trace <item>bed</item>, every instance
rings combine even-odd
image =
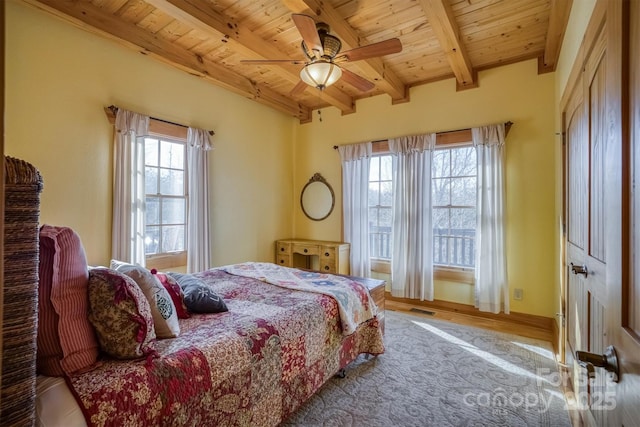
[[[257,265],[323,283],[324,288],[339,281],[348,282],[360,292],[359,296],[368,306],[373,303],[365,286],[355,280],[261,263],[245,263],[195,274],[226,302],[228,312],[194,315],[188,319],[180,319],[180,336],[156,341],[157,357],[135,361],[103,360],[100,366],[86,373],[67,377],[66,383],[47,377],[39,377],[39,384],[43,398],[39,400],[38,413],[39,425],[119,425],[232,425],[275,426],[288,417],[329,379],[362,353],[377,355],[384,351],[381,330],[376,316],[357,319],[355,328],[345,333],[336,299],[324,293],[295,290],[252,277],[241,276],[237,270]],[[67,395],[66,403],[62,404],[61,395]]]
[[[361,354],[377,355],[383,353],[383,311],[378,312],[367,287],[368,279],[338,276],[282,267],[269,263],[243,263],[183,276],[150,272],[169,290],[177,285],[185,302],[189,296],[183,279],[200,283],[197,295],[216,296],[226,309],[219,312],[200,312],[194,309],[163,333],[155,311],[147,311],[146,307],[167,307],[166,299],[146,296],[134,281],[116,268],[88,268],[79,237],[69,228],[40,225],[38,218],[42,179],[35,167],[17,159],[5,158],[5,213],[4,236],[5,272],[2,363],[2,399],[0,409],[0,425],[76,426],[91,425],[143,426],[230,425],[274,426],[293,413],[328,380]],[[134,334],[123,346],[132,353],[121,359],[109,355],[113,348],[104,345],[96,307],[114,308],[124,309],[126,323],[112,323],[112,329]],[[96,285],[114,282],[112,276],[129,287]],[[174,299],[171,305],[178,312],[185,307]],[[94,289],[106,289],[112,293],[106,298]],[[158,335],[151,334],[152,323]],[[160,337],[168,332],[172,338]]]

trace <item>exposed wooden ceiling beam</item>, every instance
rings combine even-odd
[[[549,23],[546,38],[544,55],[538,58],[538,73],[551,72],[555,71],[560,51],[571,10],[573,0],[551,0]]]
[[[80,2],[72,0],[24,0],[30,4],[44,9],[57,16],[91,32],[113,39],[128,47],[155,58],[238,94],[298,118],[303,123],[311,121],[311,110],[307,107],[299,104],[293,100],[274,91],[268,87],[252,81],[224,67],[186,50],[174,44],[165,41],[137,26],[123,21],[88,2]]]
[[[352,49],[366,44],[357,33],[329,3],[321,0],[282,0],[284,5],[290,10],[295,13],[304,13],[312,16],[316,15],[320,21],[324,22],[330,26],[331,32],[340,38],[342,43],[342,50]],[[373,58],[367,60],[357,61],[360,68],[368,75],[373,77],[377,87],[390,95],[394,103],[404,102],[408,101],[408,89],[398,76],[390,69],[386,67],[382,58]]]
[[[201,32],[223,38],[233,45],[234,50],[246,53],[249,58],[253,59],[257,55],[262,59],[287,59],[287,56],[272,44],[259,37],[239,23],[234,18],[214,10],[207,1],[201,0],[145,0],[145,1],[181,22],[186,23]],[[323,90],[323,99],[346,114],[355,112],[354,102],[352,98],[334,85]],[[284,63],[270,66],[274,73],[296,85],[300,80],[299,74],[301,66]],[[317,90],[312,87],[306,90]]]
[[[460,39],[460,34],[459,29],[449,2],[444,0],[418,0],[433,31],[446,55],[448,61],[453,72],[456,77],[458,90],[468,88],[477,87],[477,75],[466,52],[464,45]]]

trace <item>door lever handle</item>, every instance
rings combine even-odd
[[[579,365],[587,370],[587,374],[589,379],[595,378],[595,367],[600,367],[605,368],[605,370],[612,373],[612,382],[618,382],[619,372],[618,358],[615,350],[613,346],[608,346],[605,350],[604,354],[601,355],[582,351],[576,351],[575,356]]]
[[[570,264],[573,275],[582,274],[585,276],[585,279],[588,275],[588,270],[586,265],[580,265],[582,266],[575,265],[572,263]]]

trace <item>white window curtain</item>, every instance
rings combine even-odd
[[[393,238],[391,295],[397,297],[425,300],[433,300],[433,267],[432,224],[431,175],[432,155],[436,139],[435,133],[404,137],[389,140],[389,149],[393,156],[393,182],[394,188],[392,233]]]
[[[209,180],[208,163],[208,153],[212,148],[208,131],[189,127],[187,135],[187,161],[188,203],[187,248],[187,272],[192,273],[206,270],[210,268],[211,257],[210,250],[209,203],[208,184]]]
[[[148,134],[149,122],[149,117],[134,112],[118,109],[116,116],[114,138],[114,172],[113,195],[112,248],[112,258],[145,266],[145,247],[144,243],[145,231],[144,217],[145,207],[144,154],[145,150],[143,137]]]
[[[346,242],[350,243],[350,259],[351,275],[363,277],[370,277],[369,239],[368,206],[368,195],[370,160],[372,152],[372,145],[370,141],[366,143],[345,145],[337,147],[341,157],[343,177],[343,206],[344,238]]]
[[[504,146],[505,129],[504,124],[495,125],[476,128],[472,128],[473,143],[477,151],[477,215],[475,273],[475,306],[481,311],[496,313],[503,311],[509,314],[509,294],[507,278],[504,227]]]

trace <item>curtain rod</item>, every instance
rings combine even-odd
[[[153,117],[149,117],[151,119],[169,124],[185,128],[188,128],[189,126],[157,118]],[[107,107],[114,115],[115,116],[118,110],[118,107],[113,105],[109,105],[111,106]],[[216,134],[213,130],[209,130],[208,133],[212,136]]]
[[[453,130],[437,132],[437,135],[449,133],[458,132],[468,131],[472,129],[471,128],[467,128],[465,129]],[[512,121],[508,121],[504,123],[505,127],[505,137],[508,132],[509,128],[514,124]],[[385,139],[370,141],[373,143],[380,143],[385,142],[389,140],[389,138]],[[340,146],[334,144],[333,149],[337,150]]]

